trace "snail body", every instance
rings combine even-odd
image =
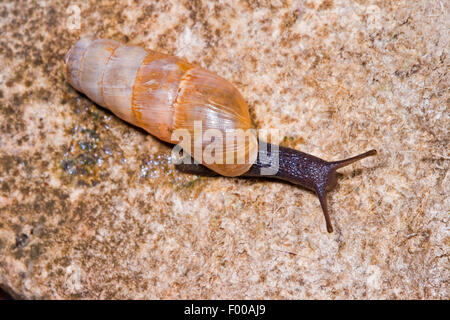
[[[377,153],[373,150],[345,160],[330,162],[293,149],[270,145],[258,140],[255,134],[251,132],[252,125],[247,106],[243,97],[231,83],[215,74],[178,58],[139,47],[124,45],[114,40],[83,37],[65,55],[65,74],[68,81],[75,89],[82,92],[95,102],[108,109],[123,120],[141,128],[165,142],[182,145],[197,163],[175,165],[181,171],[201,175],[243,176],[250,177],[266,177],[284,180],[314,191],[318,195],[324,214],[328,232],[333,232],[326,201],[326,193],[336,184],[336,169]],[[223,147],[215,150],[224,150],[215,154],[216,158],[223,160],[230,155],[234,161],[205,161],[195,150],[199,143],[202,150],[206,150],[211,142],[208,138],[205,142],[201,139],[207,130],[214,130],[225,136],[228,132],[233,131],[233,138],[214,141]],[[279,169],[271,174],[261,174],[262,170],[269,166],[267,154],[278,159]],[[188,132],[189,140],[180,142],[180,137],[173,134],[181,130]],[[196,122],[202,123],[200,133],[196,132]]]

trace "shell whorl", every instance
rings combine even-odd
[[[83,37],[70,49],[65,58],[65,68],[66,78],[73,87],[82,92],[98,104],[108,109],[122,119],[145,130],[163,141],[175,144],[181,142],[173,136],[174,130],[185,129],[190,135],[190,150],[194,150],[196,121],[201,121],[202,133],[207,129],[214,129],[222,132],[224,137],[226,132],[234,131],[235,140],[246,139],[246,144],[223,142],[223,150],[228,155],[233,153],[234,163],[225,162],[225,153],[218,156],[224,159],[223,163],[205,163],[196,153],[191,153],[194,159],[221,175],[236,176],[246,173],[256,159],[258,148],[258,143],[255,135],[243,131],[251,129],[251,122],[247,107],[240,93],[231,83],[216,75],[181,59],[141,48],[137,46],[127,46],[112,40]],[[201,149],[206,149],[211,141],[205,141]]]

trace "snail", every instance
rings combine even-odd
[[[308,154],[292,149],[268,143],[258,139],[252,128],[249,112],[243,97],[231,83],[217,75],[176,57],[144,49],[138,46],[128,46],[113,40],[96,38],[89,36],[80,39],[65,56],[64,70],[67,81],[76,89],[123,120],[141,128],[163,141],[181,146],[195,161],[191,163],[181,163],[175,165],[178,170],[188,173],[212,176],[217,175],[233,177],[266,177],[280,179],[303,187],[317,193],[325,217],[327,232],[333,232],[327,205],[326,195],[336,184],[336,170],[362,159],[376,154],[375,149],[344,160],[329,162]],[[202,156],[202,151],[206,152],[212,143],[216,146],[210,153],[216,161],[206,161]],[[217,135],[203,139],[208,130],[213,130]],[[273,159],[277,159],[277,170],[267,171],[273,165]],[[234,133],[229,140],[222,137],[230,132]],[[177,135],[181,131],[184,135]]]

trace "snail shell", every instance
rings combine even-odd
[[[220,140],[223,152],[216,155],[224,161],[205,163],[201,154],[191,153],[193,158],[215,172],[225,176],[239,176],[248,171],[257,158],[258,142],[255,134],[248,131],[252,127],[247,105],[239,92],[231,83],[215,74],[178,58],[138,47],[125,45],[113,40],[83,37],[70,49],[65,58],[65,70],[66,78],[73,87],[82,92],[98,104],[108,109],[122,119],[145,130],[160,139],[173,144],[179,144],[188,150],[195,150],[199,131],[194,132],[196,128],[196,121],[201,121],[201,137],[209,129],[219,130],[223,138],[231,131],[234,138]],[[173,133],[184,129],[189,133],[190,141],[182,141]],[[201,149],[205,150],[212,142],[208,139],[202,139]],[[226,158],[231,155],[234,160],[230,163]]]

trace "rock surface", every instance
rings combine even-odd
[[[0,2],[0,280],[0,286],[18,298],[134,298],[331,299],[338,298],[449,299],[449,212],[450,208],[448,54],[450,22],[448,1],[386,1],[203,1],[8,1]],[[80,35],[93,34],[183,57],[232,81],[246,98],[256,128],[279,128],[285,145],[328,159],[340,159],[375,147],[380,155],[343,169],[339,187],[328,196],[335,232],[328,235],[316,195],[289,184],[263,180],[196,177],[175,172],[170,162],[170,146],[121,121],[71,88],[62,75],[63,56]]]

